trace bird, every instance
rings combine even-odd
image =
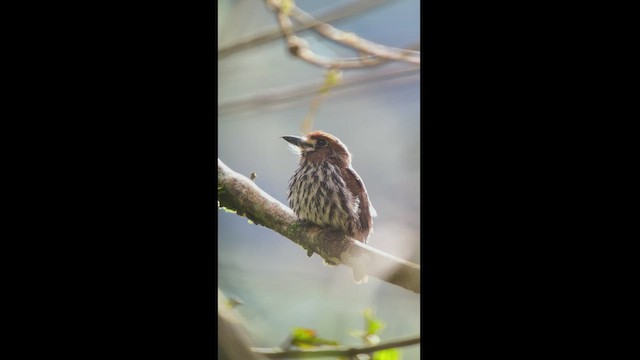
[[[299,156],[299,164],[288,184],[287,198],[290,206],[299,218],[323,228],[327,228],[337,230],[361,242],[366,244],[373,231],[373,222],[372,218],[377,216],[376,210],[371,203],[364,182],[352,166],[352,157],[346,145],[335,136],[323,131],[313,131],[303,136],[281,136],[289,145],[290,149]],[[367,283],[368,277],[361,266],[353,266],[353,275],[355,283]]]

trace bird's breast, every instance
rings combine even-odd
[[[336,165],[326,162],[319,164],[315,164],[303,161],[295,172],[289,183],[288,197],[289,205],[300,218],[322,227],[329,227],[338,229],[352,236],[359,227],[356,222],[357,216],[357,204],[353,195],[348,189],[339,169]]]

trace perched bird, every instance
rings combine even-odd
[[[351,165],[351,155],[347,148],[337,137],[322,131],[316,131],[308,134],[304,137],[292,136],[282,136],[290,145],[291,149],[300,156],[298,167],[289,182],[287,196],[290,206],[299,218],[308,221],[321,227],[336,229],[357,240],[366,243],[372,231],[372,217],[376,217],[376,212],[371,203],[363,181]],[[353,267],[354,280],[358,283],[366,282],[368,278],[361,268]]]

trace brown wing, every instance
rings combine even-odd
[[[359,175],[357,173],[351,166],[342,169],[342,176],[348,188],[359,203],[358,216],[360,231],[353,236],[356,239],[366,243],[368,237],[372,229],[372,216],[375,216],[375,211],[371,205],[365,186]]]

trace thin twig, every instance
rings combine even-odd
[[[365,271],[368,275],[420,294],[420,266],[386,253],[348,237],[341,233],[313,225],[299,220],[292,210],[272,197],[261,189],[251,180],[228,167],[218,158],[218,196],[219,206],[234,211],[241,216],[245,216],[256,224],[264,226],[277,232],[299,245],[309,254],[315,253],[319,255],[329,263],[345,265],[351,267],[365,266]]]
[[[318,21],[312,16],[298,7],[294,7],[291,12],[295,19],[303,23],[314,24],[313,29],[318,31],[319,33],[332,40],[361,51],[362,52],[377,56],[383,59],[404,61],[415,64],[420,64],[420,52],[406,49],[402,49],[386,46],[369,41],[362,38],[353,33],[346,33],[328,24]]]
[[[251,348],[255,352],[264,355],[269,358],[273,359],[284,358],[308,358],[319,357],[342,356],[353,356],[359,354],[369,354],[378,351],[388,349],[413,345],[420,343],[420,336],[410,338],[391,341],[386,342],[373,346],[348,347],[342,346],[337,346],[330,349],[317,349],[295,350],[283,350],[279,348]]]
[[[287,3],[291,10],[284,10],[281,6],[282,0],[266,0],[268,4],[275,9],[278,23],[286,39],[287,46],[291,54],[311,64],[325,68],[361,68],[379,65],[390,60],[404,61],[415,64],[420,64],[420,53],[412,50],[388,47],[365,40],[352,33],[345,33],[327,24],[315,20],[312,16],[298,8],[292,1]],[[312,28],[327,38],[352,48],[365,55],[354,58],[334,58],[322,56],[313,52],[305,40],[296,36],[290,17],[290,12],[301,22],[314,24]]]
[[[280,28],[277,27],[261,31],[256,34],[245,37],[233,43],[219,48],[217,54],[219,59],[230,55],[236,52],[278,39],[284,36]],[[362,0],[355,3],[351,3],[336,9],[330,11],[323,15],[317,17],[318,21],[327,23],[346,18],[359,14],[388,2],[387,0]],[[293,32],[299,32],[311,28],[315,24],[310,24],[300,23],[293,26]]]
[[[253,108],[292,102],[298,100],[305,99],[316,94],[319,85],[315,83],[296,86],[289,86],[266,90],[221,103],[218,106],[218,115],[250,110]],[[389,71],[374,73],[369,73],[361,76],[346,78],[331,91],[335,93],[351,88],[369,84],[375,82],[384,81],[413,76],[420,75],[420,69],[412,68],[408,69],[393,69]]]

